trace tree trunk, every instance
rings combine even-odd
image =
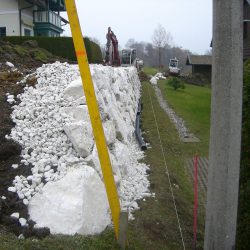
[[[160,46],[158,51],[159,53],[159,70],[161,70],[161,47]]]

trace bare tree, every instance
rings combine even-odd
[[[131,49],[136,49],[136,54],[137,58],[139,58],[143,60],[144,60],[145,52],[146,43],[142,41],[141,42],[137,42],[135,39],[131,38],[130,38],[125,45],[126,48]]]
[[[135,39],[131,38],[130,38],[125,45],[126,48],[132,48],[135,43],[136,43]]]
[[[159,69],[161,68],[162,64],[161,60],[162,56],[162,52],[166,45],[168,45],[173,41],[171,33],[167,32],[166,33],[166,29],[163,26],[159,24],[157,28],[154,31],[152,38],[153,45],[157,48],[158,52],[158,61]]]
[[[97,38],[93,37],[89,37],[89,39],[93,42],[94,42],[100,46],[101,46],[101,44],[99,40]]]
[[[205,55],[212,55],[212,49],[209,49],[205,51]]]

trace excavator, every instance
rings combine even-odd
[[[107,41],[105,49],[105,60],[104,60],[106,65],[116,66],[120,66],[121,64],[121,62],[119,54],[118,45],[118,41],[115,35],[109,26],[108,31],[108,32],[106,35]]]
[[[108,31],[106,35],[107,41],[105,49],[105,60],[104,60],[106,65],[115,66],[121,66],[125,67],[130,66],[135,66],[139,72],[143,65],[143,61],[137,58],[137,54],[136,49],[123,49],[121,52],[121,59],[120,57],[118,47],[118,41],[114,33],[109,26]]]

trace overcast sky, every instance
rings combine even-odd
[[[212,36],[212,0],[128,0],[124,1],[118,0],[89,0],[91,1],[76,0],[79,18],[84,36],[94,37],[98,39],[102,44],[106,44],[106,35],[109,25],[117,37],[120,45],[122,49],[131,37],[138,41],[152,42],[152,34],[156,27],[160,24],[169,32],[173,35],[173,44],[199,54],[204,54],[209,47]],[[65,28],[64,35],[70,35],[70,30],[69,25]],[[66,17],[66,13],[61,14]]]

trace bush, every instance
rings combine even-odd
[[[33,40],[37,41],[38,46],[41,48],[45,49],[54,55],[61,57],[62,57],[71,61],[77,61],[76,57],[72,37],[23,37],[14,36],[10,37],[2,37],[3,40],[11,42],[13,44],[20,45],[29,40]],[[84,38],[87,53],[89,62],[92,63],[101,63],[102,61],[102,57],[101,50],[98,44],[95,43],[89,40],[89,38]]]
[[[184,82],[179,79],[180,78],[175,77],[171,77],[168,81],[168,84],[172,86],[174,89],[175,90],[180,89],[178,88],[184,89],[185,87]]]
[[[28,50],[21,46],[17,45],[15,45],[14,48],[15,52],[20,56],[22,57],[26,56],[30,55],[29,54]]]
[[[44,63],[46,63],[48,60],[48,53],[45,49],[43,52],[40,48],[40,50],[38,49],[34,49],[36,50],[32,51],[32,55],[35,60],[40,61]]]

